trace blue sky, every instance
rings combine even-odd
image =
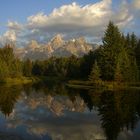
[[[54,8],[58,8],[63,5],[66,4],[71,4],[72,2],[76,2],[80,4],[80,5],[84,5],[93,3],[99,1],[97,0],[76,0],[78,1],[72,0],[40,0],[11,0],[13,1],[5,0],[0,0],[1,4],[0,5],[0,22],[4,24],[3,25],[7,23],[8,20],[14,20],[18,21],[25,22],[26,18],[27,17],[31,15],[35,14],[42,11],[43,12],[47,14],[51,13]]]
[[[26,41],[27,38],[39,40],[42,38],[46,39],[46,36],[52,37],[55,34],[61,33],[65,38],[70,38],[78,36],[84,36],[92,40],[97,41],[102,35],[102,33],[109,20],[113,20],[120,28],[124,32],[129,32],[135,31],[138,36],[140,35],[140,31],[135,28],[139,27],[140,0],[52,0],[11,0],[13,1],[7,0],[0,0],[1,4],[0,5],[0,41],[10,39],[14,41],[21,40],[23,37]],[[56,13],[52,11],[56,8]],[[87,23],[85,22],[87,19]]]

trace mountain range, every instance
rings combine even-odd
[[[39,43],[35,40],[30,41],[25,47],[19,48],[14,48],[14,52],[16,56],[23,60],[25,59],[38,60],[36,59],[40,60],[49,58],[53,56],[58,57],[68,57],[72,55],[74,55],[78,57],[80,57],[92,50],[96,49],[98,46],[99,45],[87,43],[83,36],[82,37],[66,41],[63,40],[62,36],[58,34],[59,35],[54,36],[48,43],[41,44]]]

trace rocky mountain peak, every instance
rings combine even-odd
[[[27,46],[21,49],[15,49],[15,53],[17,57],[18,56],[22,59],[26,59],[28,58],[32,60],[40,59],[45,59],[49,58],[53,56],[60,57],[68,57],[72,55],[79,57],[83,56],[83,55],[88,53],[89,51],[94,49],[93,45],[87,43],[84,37],[74,38],[73,40],[65,41],[63,39],[61,35],[59,34],[58,34],[50,40],[50,42],[44,44],[40,44],[35,40],[30,41],[27,45]]]
[[[84,37],[80,37],[75,40],[75,41],[79,43],[80,44],[85,44],[86,42],[85,38]]]
[[[39,45],[37,41],[35,40],[31,40],[28,44],[26,48],[26,50],[33,50],[40,47],[39,46]]]
[[[60,47],[60,45],[61,47],[64,42],[64,40],[63,40],[61,35],[59,34],[57,34],[50,42],[51,45],[53,49],[56,49]]]

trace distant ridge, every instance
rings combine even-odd
[[[74,55],[78,57],[80,57],[92,50],[96,49],[99,46],[95,44],[90,44],[86,42],[86,40],[82,37],[74,39],[68,41],[64,41],[61,35],[57,34],[59,35],[54,36],[48,43],[44,44],[40,44],[36,41],[35,40],[31,40],[24,48],[14,48],[14,51],[15,55],[21,59],[25,59],[38,60],[36,59],[40,60],[49,58],[53,56],[60,57],[68,57],[72,55]]]

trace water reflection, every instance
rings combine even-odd
[[[133,131],[136,127],[136,125],[140,117],[140,101],[140,95],[138,91],[134,91],[129,90],[131,91],[113,91],[115,92],[107,91],[103,92],[99,95],[97,96],[95,95],[93,100],[95,101],[98,108],[98,114],[101,118],[101,124],[108,139],[109,140],[116,140],[121,132],[126,131],[129,133],[130,137],[133,135]]]
[[[13,111],[14,105],[18,98],[21,92],[21,87],[19,86],[15,88],[15,87],[0,86],[0,109],[3,114],[5,114],[5,116],[9,116],[12,111]]]
[[[2,113],[0,115],[0,140],[8,139],[39,140],[96,140],[100,139],[105,140],[140,140],[139,130],[140,132],[140,91],[136,90],[122,91],[102,91],[100,90],[96,91],[89,90],[91,91],[83,90],[69,89],[64,86],[64,84],[60,85],[60,84],[53,85],[43,84],[38,84],[34,85],[30,85],[6,87],[2,86],[0,88],[0,109]]]

